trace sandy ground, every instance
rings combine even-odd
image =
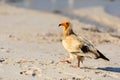
[[[111,33],[105,32],[100,32],[97,28],[96,30],[95,25],[88,24],[77,21],[79,20],[74,19],[70,19],[67,17],[61,15],[35,11],[22,9],[4,4],[0,4],[0,80],[53,80],[119,80],[120,78],[120,39],[119,35],[117,36],[112,36]],[[63,58],[68,57],[67,53],[63,47],[61,43],[62,35],[62,28],[58,28],[58,24],[62,21],[65,21],[63,20],[68,20],[72,22],[73,23],[75,32],[79,35],[81,35],[85,37],[95,44],[97,48],[107,56],[110,60],[110,62],[106,62],[100,59],[98,60],[90,59],[86,59],[83,64],[81,64],[82,69],[76,69],[69,66],[77,64],[76,63],[76,62],[71,64],[59,62],[61,58]],[[102,19],[107,21],[107,20],[110,16],[110,18],[112,22],[116,22],[112,24],[117,26],[116,27],[110,26],[111,27],[117,29],[118,29],[117,34],[119,31],[119,25],[120,19],[113,16],[111,17],[111,15],[107,16],[107,14],[100,14],[102,15],[106,18]],[[87,18],[95,20],[101,24],[101,21],[97,20],[94,16],[89,16],[86,11],[86,14],[82,14],[80,10],[76,10],[75,13],[76,14],[80,13],[79,15],[84,17],[84,16],[88,15],[88,17]],[[105,25],[111,25],[111,22],[107,23],[102,23]],[[102,8],[98,8],[102,13],[103,9]],[[95,16],[99,15],[98,11]],[[87,10],[85,8],[82,12]]]

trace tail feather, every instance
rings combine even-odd
[[[98,49],[97,52],[98,52],[100,56],[95,59],[101,58],[105,60],[110,61],[107,57],[105,57]]]

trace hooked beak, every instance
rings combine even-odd
[[[58,27],[62,26],[62,24],[59,24]]]

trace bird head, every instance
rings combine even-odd
[[[72,29],[72,24],[70,22],[66,21],[63,22],[59,24],[59,26],[63,26],[64,27],[63,32],[63,34],[64,38],[69,35],[71,34],[75,34],[74,33]]]
[[[66,30],[70,25],[70,22],[66,21],[63,22],[59,24],[59,26],[63,26]]]

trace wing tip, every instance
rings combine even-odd
[[[110,59],[109,59],[102,54],[98,49],[97,52],[98,52],[100,56],[95,59],[101,58],[107,61],[110,61]]]

